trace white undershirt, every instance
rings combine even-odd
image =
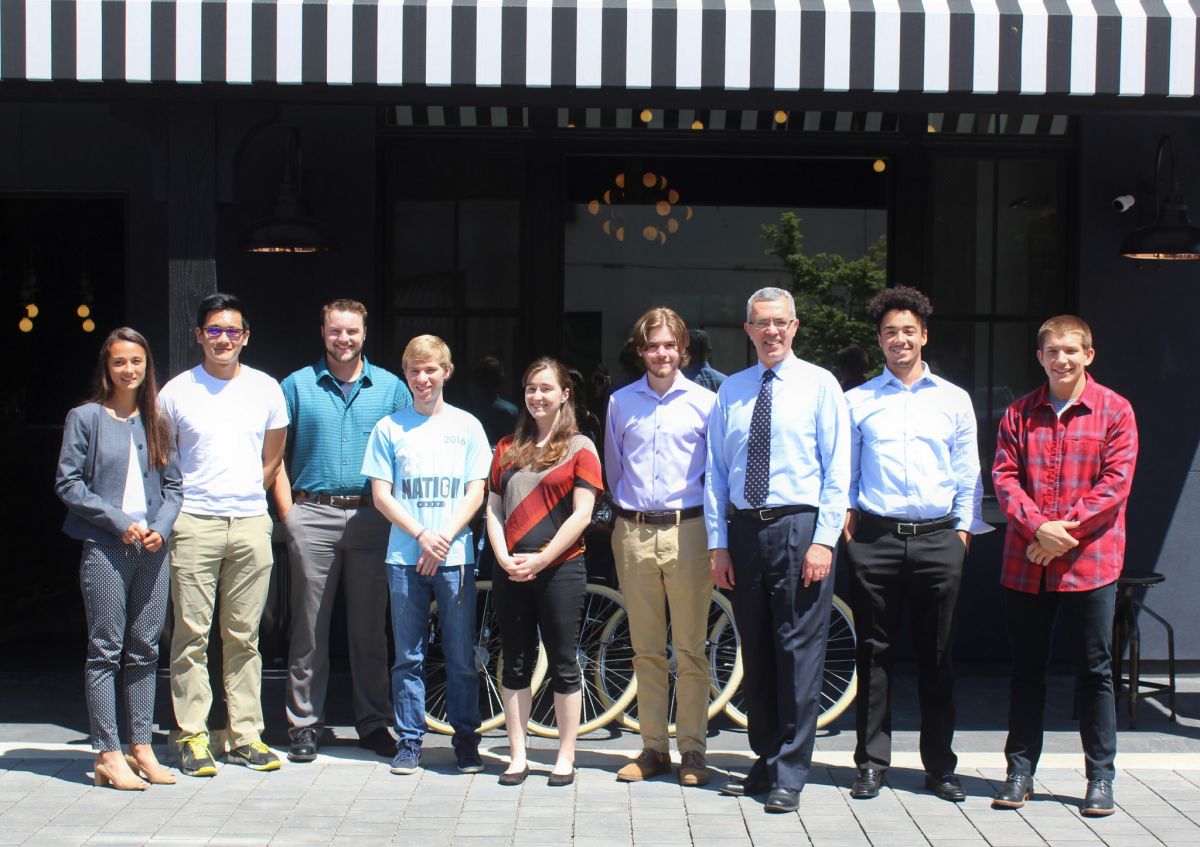
[[[129,516],[143,529],[148,528],[147,519],[147,504],[145,494],[145,488],[135,442],[131,431],[128,467],[122,503],[122,511]]]

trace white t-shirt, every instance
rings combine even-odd
[[[491,451],[482,425],[472,414],[446,404],[441,413],[427,418],[408,406],[379,421],[370,435],[361,471],[368,477],[392,483],[392,494],[409,515],[421,525],[435,531],[445,531],[470,481],[487,479],[491,461]],[[385,562],[396,565],[416,565],[421,553],[420,545],[412,536],[392,525]],[[454,539],[443,566],[454,567],[475,562],[470,529],[464,528]]]
[[[148,528],[147,519],[147,503],[145,494],[144,481],[134,438],[131,431],[130,436],[129,453],[125,486],[122,503],[122,511],[143,529]]]
[[[175,377],[164,386],[159,396],[162,407],[174,425],[183,480],[183,511],[191,514],[242,517],[262,515],[268,511],[262,472],[262,451],[266,431],[287,427],[289,422],[285,399],[278,382],[266,374],[243,364],[233,380],[221,380],[210,375],[199,365]]]

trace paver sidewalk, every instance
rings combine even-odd
[[[759,798],[730,799],[716,793],[719,777],[707,788],[683,790],[670,777],[633,785],[615,782],[612,774],[626,752],[582,752],[577,783],[565,789],[546,786],[549,754],[521,788],[507,788],[496,784],[502,761],[489,755],[489,771],[472,777],[456,774],[448,749],[428,750],[423,771],[408,777],[390,775],[386,763],[347,751],[264,775],[230,764],[213,779],[181,778],[176,786],[153,786],[144,793],[96,789],[90,785],[91,754],[23,748],[0,754],[0,844],[65,845],[401,845],[405,847],[573,845],[577,847],[731,847],[876,846],[904,847],[908,845],[1020,847],[1045,844],[1194,847],[1200,843],[1200,755],[1173,754],[1167,763],[1191,767],[1127,768],[1115,781],[1119,812],[1107,819],[1085,819],[1078,813],[1085,780],[1077,769],[1042,767],[1037,777],[1037,797],[1018,812],[992,810],[989,799],[1004,776],[1003,768],[959,768],[969,798],[962,804],[945,803],[922,790],[920,770],[893,767],[879,799],[855,802],[848,796],[853,767],[820,763],[803,794],[799,814],[765,815]],[[711,755],[715,767],[742,771],[751,760],[741,752]]]

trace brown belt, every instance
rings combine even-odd
[[[614,510],[618,516],[636,523],[651,525],[677,525],[685,520],[701,516],[703,512],[703,506],[696,506],[679,510],[645,511],[641,512],[629,510],[614,506]]]
[[[293,500],[309,502],[345,509],[356,509],[370,506],[372,502],[371,495],[334,495],[313,493],[304,491],[294,491]]]

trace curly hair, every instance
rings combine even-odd
[[[933,312],[933,307],[928,297],[918,289],[907,286],[897,286],[884,289],[869,302],[866,308],[867,315],[876,323],[877,329],[881,328],[884,316],[889,312],[895,310],[912,312],[919,320],[922,329],[926,328],[927,321]]]

